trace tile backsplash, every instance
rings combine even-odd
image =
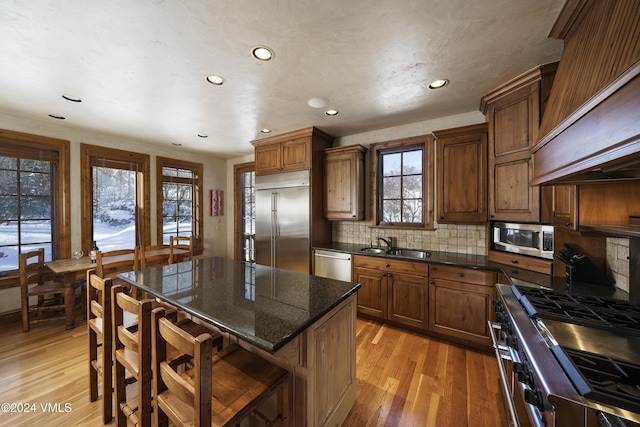
[[[607,267],[615,281],[615,286],[625,291],[629,292],[629,238],[616,238],[608,237],[606,240],[606,249]]]
[[[435,251],[480,255],[487,255],[487,226],[480,225],[439,224],[437,230],[395,230],[370,227],[369,222],[363,221],[356,222],[342,221],[335,221],[332,227],[332,239],[336,242],[348,243],[377,246],[379,237],[385,238],[390,237],[394,238],[397,247]]]

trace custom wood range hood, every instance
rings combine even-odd
[[[636,0],[568,0],[550,33],[550,37],[564,39],[565,45],[538,134],[542,138],[532,147],[533,165],[532,185],[559,183],[580,183],[627,179],[640,179],[640,2]]]

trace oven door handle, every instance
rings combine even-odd
[[[497,336],[495,332],[497,330],[501,330],[501,324],[489,321],[489,329],[497,360],[498,360],[499,375],[502,387],[505,393],[507,399],[509,416],[511,420],[511,424],[516,427],[520,425],[516,412],[515,406],[512,398],[506,372],[502,360],[513,360],[513,349],[507,347],[509,351],[509,356],[503,354],[506,349],[505,346],[498,344]]]

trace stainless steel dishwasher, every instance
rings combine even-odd
[[[350,282],[351,281],[352,254],[331,251],[319,250],[315,250],[314,261],[315,266],[314,273],[317,276]]]

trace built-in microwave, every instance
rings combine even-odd
[[[538,224],[521,224],[515,223],[495,222],[492,226],[492,249],[497,250],[544,258],[553,259],[553,226]]]

